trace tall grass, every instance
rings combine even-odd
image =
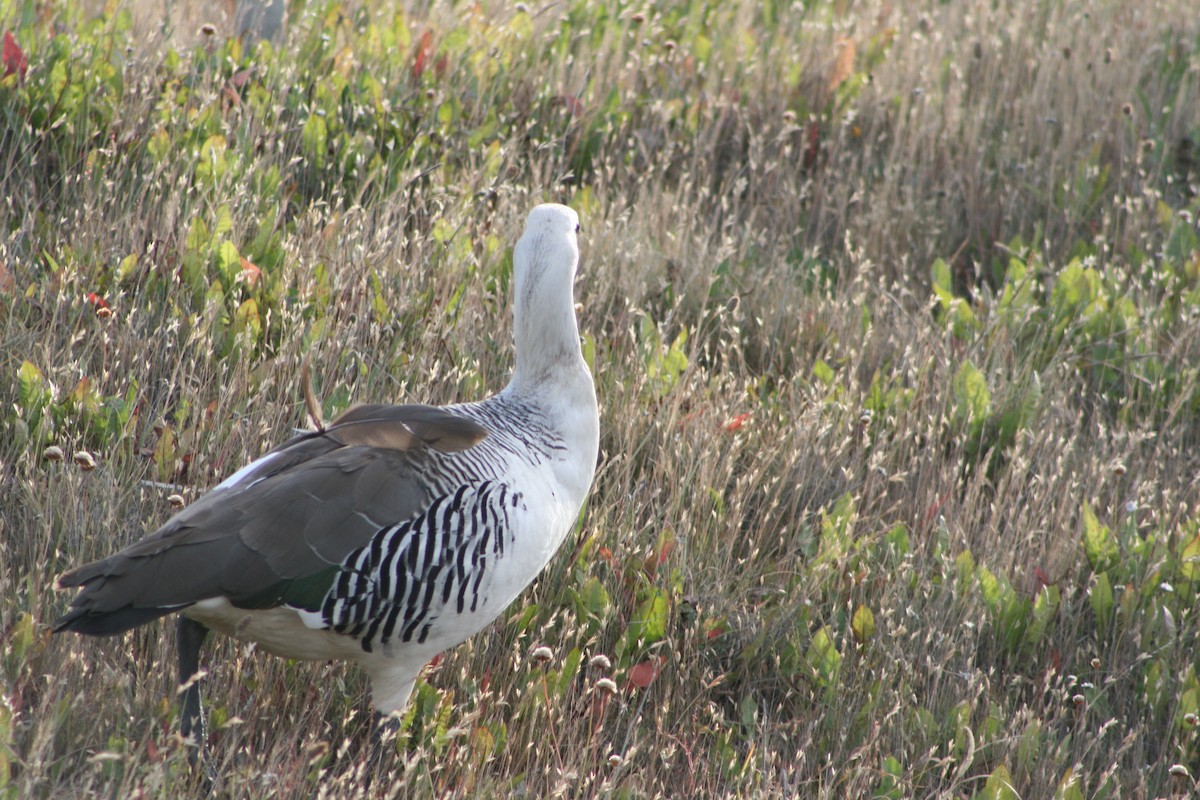
[[[231,796],[1160,797],[1192,793],[1200,766],[1200,681],[1195,668],[1200,581],[1200,254],[1195,217],[1200,208],[1200,24],[1190,3],[748,3],[395,5],[293,2],[284,42],[237,41],[207,9],[172,3],[159,12],[0,1],[0,32],[11,31],[29,66],[0,80],[0,629],[0,797],[202,796],[177,737],[172,632],[158,623],[113,641],[50,637],[45,627],[67,604],[52,588],[60,570],[125,546],[305,420],[298,366],[307,354],[327,417],[355,402],[472,400],[502,387],[510,367],[511,244],[530,205],[547,199],[571,203],[584,220],[581,319],[602,405],[602,463],[577,535],[501,622],[431,665],[415,692],[393,765],[365,789],[366,685],[344,665],[281,662],[225,640],[205,652],[218,793]]]

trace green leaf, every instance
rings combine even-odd
[[[1180,553],[1180,575],[1184,580],[1193,581],[1200,577],[1200,534],[1186,541],[1183,546]]]
[[[227,287],[232,287],[241,270],[241,256],[236,245],[227,240],[220,244],[217,250],[216,265],[220,279]]]
[[[874,614],[866,605],[860,604],[854,613],[851,622],[851,629],[857,641],[863,643],[869,641],[874,635],[876,631],[876,626]]]
[[[666,633],[669,617],[669,599],[664,591],[655,587],[651,587],[646,598],[639,606],[630,622],[627,634],[631,642],[640,641],[644,644],[654,643],[663,639]]]
[[[1012,777],[1007,767],[1002,764],[996,767],[991,774],[978,797],[982,800],[1021,800],[1020,796],[1013,787]]]
[[[977,569],[976,574],[980,591],[986,605],[993,614],[1000,611],[1006,585],[984,566],[980,565]]]
[[[893,756],[884,757],[880,772],[881,777],[873,797],[885,800],[900,800],[906,795],[901,784],[903,776],[903,768],[900,762]]]
[[[576,589],[577,610],[581,615],[586,614],[603,619],[611,603],[610,597],[602,581],[595,576],[591,576]]]
[[[1067,768],[1055,791],[1054,800],[1085,800],[1085,796],[1080,786],[1080,781],[1071,768]]]
[[[812,375],[815,380],[827,386],[831,386],[835,379],[834,371],[827,363],[819,359],[812,365]]]
[[[939,301],[948,302],[953,299],[951,270],[948,264],[941,258],[936,258],[931,267],[931,277],[932,287]]]
[[[1102,634],[1106,632],[1113,619],[1114,601],[1114,592],[1107,572],[1099,572],[1095,577],[1095,582],[1089,593],[1089,600],[1096,619],[1096,623]]]
[[[326,160],[328,134],[326,122],[324,117],[314,112],[309,115],[301,131],[301,142],[306,154],[316,168],[323,168]]]
[[[52,391],[48,382],[39,368],[30,361],[24,360],[18,370],[18,403],[25,419],[32,422],[34,417],[40,417],[42,411],[52,401]]]
[[[1061,592],[1057,586],[1044,585],[1038,593],[1033,605],[1033,618],[1027,634],[1030,644],[1036,644],[1043,638],[1050,624],[1057,613],[1061,603]]]
[[[990,395],[985,376],[967,359],[960,366],[953,379],[953,389],[956,405],[956,415],[960,422],[966,423],[974,436],[978,435],[987,418],[990,405]]]
[[[836,685],[842,658],[833,641],[827,627],[822,627],[814,634],[806,655],[806,661],[813,672],[819,685],[824,688],[832,690]]]
[[[228,167],[226,156],[228,143],[224,135],[216,134],[206,139],[199,149],[196,170],[196,176],[199,181],[211,183],[224,176]]]
[[[1093,570],[1097,572],[1104,572],[1110,570],[1117,565],[1120,554],[1118,544],[1110,529],[1099,522],[1090,505],[1085,502],[1082,509],[1084,526],[1083,535],[1083,543],[1086,556]]]
[[[903,523],[896,523],[883,537],[883,542],[885,546],[896,560],[905,558],[911,551],[911,546],[910,539],[907,528]]]

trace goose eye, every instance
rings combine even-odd
[[[581,230],[581,226],[578,222],[575,227],[575,234],[579,234]]]

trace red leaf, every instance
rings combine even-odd
[[[665,656],[659,656],[640,663],[630,668],[628,672],[628,677],[631,684],[643,689],[648,688],[660,673],[665,660]]]
[[[725,432],[735,432],[741,429],[747,421],[751,419],[753,413],[749,412],[745,412],[734,417],[725,423],[724,428]]]
[[[705,634],[706,639],[710,641],[717,639],[722,635],[727,632],[727,626],[725,620],[715,620],[707,623],[707,630]]]
[[[261,275],[261,270],[252,262],[247,257],[241,257],[241,276],[248,286],[254,286],[257,282]]]
[[[89,292],[85,297],[86,302],[98,309],[104,308],[105,309],[109,308],[109,304],[105,299],[94,292]]]
[[[3,42],[2,59],[4,66],[4,78],[15,73],[23,80],[28,70],[28,61],[23,51],[17,42],[11,31],[6,31]]]
[[[821,138],[821,133],[819,125],[815,122],[811,122],[807,127],[806,132],[806,136],[807,140],[803,155],[803,164],[805,168],[811,169],[816,162],[820,152]]]
[[[426,68],[429,58],[433,51],[433,34],[431,30],[426,30],[422,35],[417,46],[412,67],[412,77],[415,82],[419,82]]]
[[[573,116],[580,116],[584,109],[582,101],[577,97],[567,94],[560,94],[559,98],[566,107],[569,113]]]
[[[1045,587],[1053,585],[1053,582],[1040,566],[1035,567],[1034,574],[1035,581],[1034,594],[1038,593]]]

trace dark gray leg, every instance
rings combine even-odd
[[[177,640],[179,667],[179,684],[188,687],[182,691],[181,706],[180,733],[186,739],[190,737],[194,738],[196,746],[189,755],[189,760],[194,767],[203,757],[206,745],[203,714],[201,706],[198,681],[195,677],[199,670],[199,656],[202,645],[208,635],[208,628],[202,624],[181,615],[178,619]]]
[[[370,739],[370,751],[367,770],[368,782],[375,773],[385,774],[393,768],[402,768],[404,758],[398,758],[396,751],[396,739],[402,728],[399,717],[395,715],[383,715],[376,711],[373,714],[373,722]]]

